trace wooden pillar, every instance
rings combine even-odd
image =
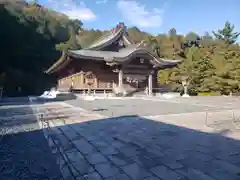
[[[148,95],[151,96],[152,96],[152,95],[153,91],[152,93],[153,84],[153,80],[152,73],[150,73],[148,77]]]
[[[121,68],[118,73],[118,86],[121,87],[122,87],[123,83],[123,71]]]

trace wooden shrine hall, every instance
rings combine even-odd
[[[115,91],[133,92],[141,89],[147,90],[147,95],[152,95],[154,90],[157,86],[157,71],[160,69],[169,68],[177,65],[182,60],[166,60],[158,57],[148,48],[142,42],[138,44],[134,44],[128,35],[125,25],[121,22],[110,32],[102,37],[97,41],[87,48],[79,50],[70,50],[63,52],[61,58],[46,71],[47,74],[56,74],[58,79],[57,89],[68,89],[76,92],[79,91],[108,91],[117,92]]]

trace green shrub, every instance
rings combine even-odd
[[[216,92],[198,92],[198,96],[217,96],[222,95],[220,93]]]

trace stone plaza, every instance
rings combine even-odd
[[[27,179],[106,180],[240,180],[240,104],[239,97],[221,97],[199,97],[166,99],[159,97],[147,97],[85,101],[80,98],[63,102],[51,102],[41,103],[33,98],[28,102],[23,103],[19,102],[15,105],[10,103],[0,106],[0,125],[2,135],[0,141],[0,177],[4,179]]]

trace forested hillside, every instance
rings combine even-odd
[[[56,50],[56,44],[63,42],[67,42],[64,44],[57,45],[58,50],[69,47],[73,49],[81,47],[76,41],[75,34],[82,25],[77,21],[71,21],[64,15],[44,8],[36,4],[28,4],[21,0],[13,1],[4,1],[0,6],[0,20],[1,24],[0,33],[1,55],[0,78],[0,86],[4,86],[4,95],[23,95],[42,92],[45,88],[50,86],[52,78],[45,75],[43,71],[53,63],[59,56],[60,52]]]
[[[97,30],[88,30],[84,29],[84,25],[78,20],[71,20],[63,14],[49,10],[37,4],[28,4],[23,0],[5,0],[0,6],[0,20],[1,24],[0,33],[1,56],[0,75],[0,86],[5,87],[4,95],[22,95],[40,93],[45,89],[50,87],[54,81],[54,77],[45,75],[43,71],[59,58],[60,50],[67,49],[78,49],[89,45],[103,35],[105,32]],[[240,77],[240,47],[236,43],[239,33],[235,32],[234,25],[229,22],[223,22],[223,27],[200,36],[193,32],[189,32],[186,36],[179,35],[174,28],[170,29],[166,34],[160,34],[155,37],[145,32],[140,31],[137,27],[132,27],[128,28],[130,37],[136,42],[146,40],[154,52],[160,57],[172,59],[184,59],[183,63],[176,68],[159,71],[158,77],[160,84],[169,84],[173,88],[171,89],[181,91],[181,77],[188,77],[191,91],[199,92],[217,92],[226,93],[239,91]]]

